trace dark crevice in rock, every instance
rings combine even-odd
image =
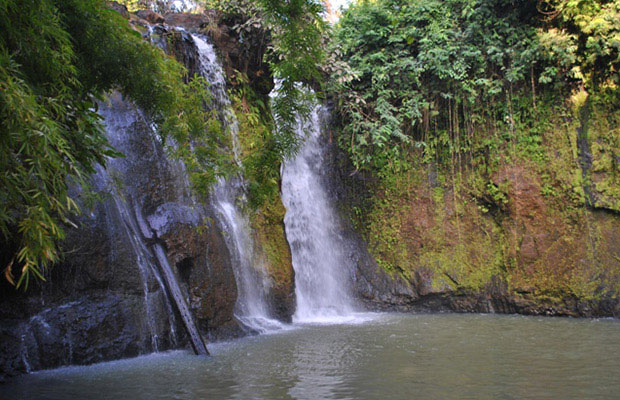
[[[194,264],[192,257],[187,257],[176,263],[176,267],[181,281],[187,285],[189,284],[189,281]]]

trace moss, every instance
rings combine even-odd
[[[592,157],[592,165],[590,173],[595,200],[594,206],[613,210],[620,211],[620,113],[615,109],[611,109],[605,104],[601,104],[601,100],[596,97],[593,100],[594,105],[588,133],[590,150]]]
[[[266,99],[261,99],[249,86],[244,84],[247,80],[241,76],[236,80],[241,83],[230,95],[231,100],[239,125],[239,141],[244,172],[250,188],[248,213],[252,230],[256,254],[262,255],[265,266],[275,285],[277,291],[286,296],[292,288],[294,278],[290,251],[284,229],[284,221],[285,209],[279,196],[278,182],[273,175],[259,175],[261,170],[279,171],[279,165],[266,165],[258,164],[255,155],[264,151],[270,134],[271,121]]]
[[[411,280],[419,270],[431,275],[432,290],[483,291],[498,277],[505,282],[513,295],[528,293],[540,302],[570,298],[593,300],[620,293],[620,262],[612,256],[619,253],[618,218],[610,214],[598,218],[585,208],[584,182],[580,162],[577,128],[581,126],[580,116],[574,105],[540,101],[535,122],[519,121],[512,140],[506,142],[499,135],[484,144],[488,159],[475,159],[460,169],[440,158],[431,165],[418,161],[421,157],[411,156],[409,168],[382,173],[365,208],[358,208],[353,216],[368,242],[371,253],[388,272],[397,272]],[[592,185],[608,208],[617,206],[609,200],[618,198],[616,153],[618,137],[616,118],[595,108],[589,122],[593,156]],[[482,126],[473,136],[490,138]],[[574,101],[584,103],[582,94]],[[433,170],[436,176],[431,178],[428,170]]]
[[[264,204],[261,208],[253,212],[250,219],[255,241],[265,258],[267,270],[277,286],[287,290],[291,288],[293,284],[292,262],[290,250],[285,234],[284,227],[284,222],[285,208],[278,197],[273,202]]]

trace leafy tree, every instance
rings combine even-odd
[[[264,60],[269,64],[273,78],[278,82],[278,96],[270,100],[262,99],[250,90],[244,77],[238,74],[231,97],[243,97],[243,104],[251,103],[250,107],[242,107],[247,115],[243,118],[253,121],[255,114],[261,114],[260,123],[251,125],[261,127],[254,132],[260,137],[254,142],[260,144],[244,161],[245,175],[249,181],[249,188],[252,206],[277,196],[280,162],[295,153],[301,141],[295,130],[298,117],[308,116],[310,111],[308,99],[311,95],[301,83],[317,86],[323,79],[320,69],[325,59],[323,44],[328,30],[322,18],[323,2],[315,0],[200,0],[195,2],[192,12],[201,12],[203,8],[217,9],[223,12],[229,20],[236,21],[234,28],[242,40],[259,33],[268,44],[268,50]],[[145,0],[123,0],[130,9],[147,8],[161,10],[163,1]]]
[[[326,26],[322,16],[324,9],[323,1],[318,0],[200,0],[183,2],[185,11],[200,12],[204,7],[218,10],[240,17],[244,21],[235,27],[243,34],[248,29],[261,29],[268,32],[269,47],[270,51],[266,56],[274,78],[279,81],[279,94],[270,105],[277,123],[273,125],[274,140],[270,142],[281,159],[295,152],[299,141],[294,129],[297,117],[309,115],[306,99],[307,93],[298,83],[316,83],[322,80],[319,69],[325,58],[322,46],[322,38],[326,30]],[[165,0],[121,0],[132,10],[147,8],[158,10],[169,11],[174,2]]]
[[[379,2],[362,0],[348,8],[336,29],[334,46],[351,69],[332,84],[332,91],[337,98],[344,128],[340,141],[358,168],[376,171],[394,167],[415,145],[424,148],[427,158],[442,150],[451,155],[473,147],[473,128],[476,123],[506,123],[509,131],[514,124],[517,98],[529,95],[532,111],[537,109],[537,91],[560,94],[582,85],[592,91],[600,87],[614,91],[618,84],[620,36],[620,2],[616,0],[474,0],[388,0]]]
[[[489,1],[436,0],[426,1],[388,0],[380,2],[361,1],[349,8],[344,14],[336,31],[336,40],[344,59],[349,64],[355,78],[336,86],[337,95],[341,97],[340,108],[344,118],[345,132],[343,145],[348,148],[357,167],[378,170],[394,162],[412,142],[427,143],[431,131],[446,131],[448,142],[456,136],[464,121],[457,121],[459,109],[476,107],[483,101],[490,102],[500,95],[506,95],[512,87],[524,86],[530,76],[540,49],[536,34],[540,22],[534,1],[495,0]]]
[[[132,12],[143,9],[151,9],[157,12],[163,13],[174,12],[187,12],[196,10],[196,2],[189,0],[119,0],[118,2],[126,6],[130,12]]]

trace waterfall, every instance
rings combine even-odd
[[[238,292],[235,314],[239,321],[251,329],[262,333],[283,328],[283,324],[273,318],[270,308],[266,299],[271,282],[262,264],[253,252],[254,247],[249,228],[249,220],[240,207],[245,201],[244,195],[245,189],[243,180],[241,176],[233,176],[226,179],[220,179],[214,186],[211,198],[212,205],[216,212],[216,217],[221,228],[227,234],[226,242],[232,257]],[[192,35],[199,54],[201,74],[207,79],[217,107],[221,113],[222,122],[230,134],[236,163],[240,166],[239,155],[238,125],[227,94],[225,77],[221,66],[218,60],[213,46],[201,37]]]
[[[354,312],[354,302],[350,293],[349,263],[343,252],[344,242],[338,230],[337,218],[331,204],[323,182],[322,167],[324,152],[321,146],[321,136],[320,105],[315,105],[308,119],[298,119],[296,130],[304,142],[296,156],[284,162],[282,169],[282,200],[286,208],[285,223],[286,234],[290,245],[295,276],[297,310],[293,317],[294,322],[339,322]]]
[[[173,272],[161,243],[155,240],[155,235],[143,216],[136,191],[129,170],[134,170],[129,160],[138,158],[130,143],[133,139],[132,133],[127,127],[139,122],[148,129],[149,124],[139,111],[126,108],[121,112],[104,106],[99,111],[104,118],[104,124],[106,128],[106,135],[113,146],[128,156],[128,160],[122,159],[110,159],[106,168],[99,166],[93,180],[100,189],[113,189],[110,193],[115,210],[120,219],[142,276],[145,304],[145,318],[151,337],[152,350],[158,351],[159,332],[155,319],[156,306],[154,294],[149,287],[149,278],[154,278],[164,295],[170,330],[171,342],[175,345],[177,340],[175,330],[176,322],[172,305],[174,305],[189,336],[191,345],[196,354],[208,355],[208,351],[200,334]],[[123,104],[121,101],[110,98],[109,102]],[[154,140],[155,133],[151,131],[150,140]],[[152,144],[145,137],[147,144]]]
[[[155,321],[155,316],[157,305],[154,295],[149,287],[149,278],[154,277],[158,284],[159,289],[164,290],[166,289],[156,268],[146,244],[140,235],[128,204],[118,193],[112,192],[113,203],[122,222],[124,231],[135,256],[138,267],[140,271],[142,280],[144,297],[146,323],[151,337],[151,343],[153,351],[159,351],[159,343],[160,338],[157,325]],[[168,322],[171,329],[171,340],[176,343],[177,339],[175,330],[176,322],[171,304],[167,295],[164,299],[168,315]],[[102,176],[108,186],[111,187],[115,184],[110,178],[106,170],[99,167],[98,174]]]

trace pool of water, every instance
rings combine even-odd
[[[15,379],[0,389],[1,399],[321,399],[620,399],[620,321],[485,315],[415,315],[381,314],[352,319],[348,323],[304,325],[283,331],[210,346],[213,357],[200,358],[183,351],[163,353],[84,367],[71,367],[39,372]]]

